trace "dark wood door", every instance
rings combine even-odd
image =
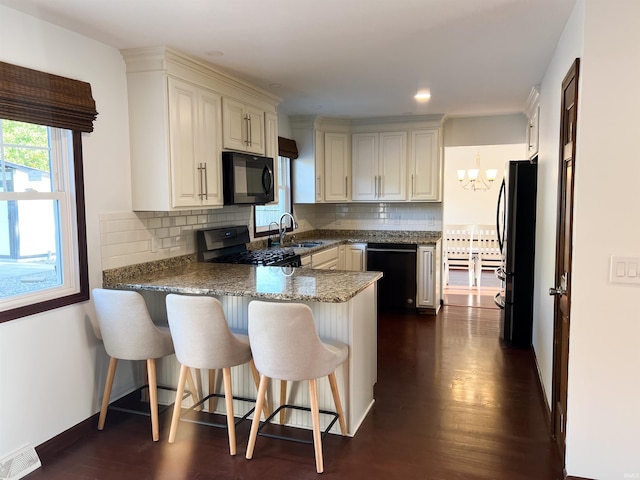
[[[557,225],[556,237],[557,241],[555,277],[555,287],[550,290],[550,294],[555,295],[554,324],[554,352],[552,402],[552,412],[553,432],[564,464],[566,446],[567,400],[568,367],[569,349],[570,322],[572,231],[574,178],[576,162],[575,158],[578,94],[579,59],[576,59],[566,76],[562,84],[560,144]]]

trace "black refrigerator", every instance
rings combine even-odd
[[[530,348],[532,341],[534,272],[537,177],[537,157],[532,160],[512,161],[508,162],[498,198],[497,219],[498,238],[504,263],[502,275],[504,286],[501,302],[501,337],[513,347]]]

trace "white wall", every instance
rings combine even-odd
[[[444,154],[443,221],[444,225],[451,224],[479,224],[496,225],[496,217],[497,199],[506,164],[510,160],[521,160],[526,158],[526,144],[520,143],[509,145],[492,145],[445,147]],[[481,169],[485,171],[489,169],[498,169],[498,176],[489,190],[483,191],[466,190],[462,188],[457,176],[457,170],[475,168],[476,154],[480,154]]]
[[[639,286],[612,285],[608,279],[610,255],[640,256],[640,226],[634,221],[640,217],[637,180],[640,176],[640,163],[636,157],[638,136],[637,117],[640,110],[640,97],[637,86],[640,75],[640,27],[640,3],[635,0],[586,0],[584,29],[584,50],[579,108],[575,196],[572,317],[571,324],[568,419],[567,436],[570,447],[567,453],[567,470],[573,475],[609,479],[640,478],[640,357],[639,353],[640,321],[638,314]]]
[[[536,233],[534,305],[533,342],[547,403],[551,409],[553,354],[553,331],[554,299],[548,293],[548,289],[554,285],[556,245],[557,195],[561,88],[562,81],[575,58],[582,56],[583,40],[584,2],[579,1],[566,26],[540,88],[539,154],[538,159],[538,183]],[[580,133],[580,123],[577,129]]]
[[[541,86],[540,151],[534,333],[534,345],[547,397],[551,395],[553,333],[553,301],[547,293],[554,280],[556,203],[557,198],[559,118],[561,82],[576,56],[581,58],[575,177],[573,268],[569,370],[566,469],[569,475],[605,480],[640,477],[640,416],[638,407],[640,395],[640,358],[637,353],[640,328],[637,312],[638,287],[611,284],[608,279],[610,255],[640,256],[638,237],[640,230],[633,220],[640,216],[640,203],[637,199],[637,179],[640,175],[640,162],[635,160],[637,132],[636,115],[640,108],[640,98],[637,94],[637,79],[640,75],[640,58],[637,51],[640,37],[637,21],[640,16],[640,3],[634,0],[579,0],[560,41]]]
[[[27,444],[38,445],[91,416],[98,410],[98,400],[106,370],[106,359],[102,347],[96,340],[87,317],[91,312],[90,301],[40,314],[0,324],[0,459]],[[99,115],[93,133],[83,135],[87,233],[90,285],[101,285],[99,218],[100,211],[130,209],[128,126],[124,64],[118,51],[10,9],[0,6],[0,60],[52,73],[90,82]],[[124,388],[128,380],[124,367],[119,388]]]
[[[523,113],[515,113],[517,114],[473,117],[456,117],[448,118],[444,124],[443,141],[445,147],[458,146],[495,145],[524,143],[527,125],[527,119]],[[527,99],[523,97],[523,104]]]

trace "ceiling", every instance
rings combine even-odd
[[[576,0],[188,0],[180,2],[176,0],[0,0],[0,3],[95,39],[119,49],[167,45],[214,64],[271,92],[283,99],[279,112],[351,118],[405,115],[442,114],[449,116],[468,116],[522,112],[532,86],[540,83]],[[430,90],[431,99],[421,104],[412,97],[420,89]]]

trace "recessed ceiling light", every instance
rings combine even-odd
[[[417,101],[428,101],[431,97],[430,91],[428,90],[419,90],[414,97]]]
[[[207,50],[206,55],[213,57],[219,57],[224,55],[225,54],[221,51],[213,50],[212,51],[208,51]]]

